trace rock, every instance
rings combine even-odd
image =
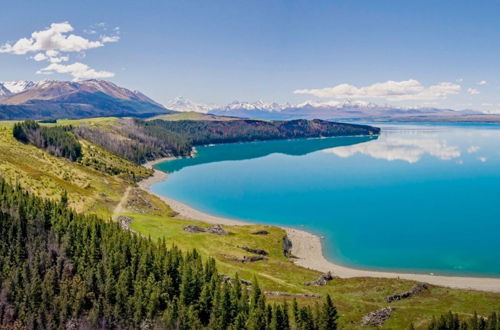
[[[228,257],[229,260],[243,263],[250,262],[254,262],[264,260],[268,260],[268,258],[264,256],[260,255],[256,255],[258,256],[246,256],[240,257],[242,258],[232,256]]]
[[[427,284],[421,283],[416,285],[409,291],[404,292],[399,294],[395,294],[387,297],[384,300],[389,303],[400,300],[408,298],[414,295],[418,294],[427,289],[429,289],[428,288]]]
[[[274,296],[293,297],[304,297],[321,298],[321,296],[309,293],[299,294],[301,293],[291,293],[275,291],[265,291],[264,294],[270,296]]]
[[[191,233],[197,233],[206,232],[206,230],[205,229],[195,225],[188,225],[183,228],[184,231]]]
[[[231,282],[235,280],[233,277],[227,275],[221,274],[223,275],[220,275],[222,279],[226,282]],[[249,281],[243,280],[244,279],[239,279],[240,283],[241,283],[247,286],[251,286],[253,284]]]
[[[394,309],[394,308],[390,307],[386,307],[369,313],[362,317],[361,324],[363,326],[372,326],[377,327],[381,325],[388,319],[389,319]]]
[[[260,255],[256,256],[244,256],[243,258],[243,262],[252,262],[264,260],[268,260],[268,258]]]
[[[237,246],[241,249],[245,250],[245,251],[261,255],[265,255],[266,257],[268,254],[268,252],[262,249],[251,248],[244,246]]]
[[[75,330],[80,329],[80,323],[77,319],[73,318],[71,319],[70,319],[66,322],[64,330]]]
[[[218,224],[212,226],[207,229],[205,229],[195,225],[189,225],[184,227],[183,230],[190,233],[198,233],[207,232],[212,234],[221,235],[226,235],[229,233],[225,230],[224,230],[222,226]]]
[[[207,232],[218,235],[226,235],[229,233],[219,224],[215,224],[206,230]]]
[[[317,279],[313,281],[304,283],[306,286],[310,286],[314,285],[319,286],[324,286],[330,281],[334,279],[334,277],[331,272],[326,272],[328,273],[323,274]]]
[[[283,251],[285,256],[288,257],[292,257],[291,248],[292,250],[292,243],[290,239],[285,235],[283,238]]]
[[[270,233],[266,230],[261,230],[257,231],[250,234],[257,235],[267,235]]]
[[[151,330],[155,328],[152,320],[148,319],[142,321],[139,328],[141,330]]]
[[[133,220],[129,217],[123,216],[119,216],[118,219],[120,226],[123,230],[129,230],[129,227],[132,221]]]

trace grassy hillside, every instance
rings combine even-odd
[[[130,229],[152,239],[165,238],[168,244],[175,245],[185,251],[195,248],[199,250],[203,258],[214,257],[221,272],[233,276],[237,271],[242,279],[251,281],[255,275],[266,291],[280,291],[289,293],[325,295],[330,292],[341,314],[340,323],[344,329],[359,329],[362,315],[386,306],[392,306],[396,308],[391,317],[382,327],[388,329],[405,329],[412,323],[418,328],[425,328],[433,317],[451,310],[464,317],[475,311],[483,316],[500,309],[500,294],[466,290],[459,290],[430,286],[429,290],[408,299],[389,304],[384,301],[385,297],[411,289],[416,283],[408,280],[367,278],[345,279],[335,279],[323,287],[307,286],[303,283],[316,279],[320,273],[297,266],[285,257],[282,250],[282,240],[285,233],[281,228],[257,225],[249,226],[228,226],[229,235],[221,236],[205,233],[187,233],[182,228],[190,224],[206,228],[210,225],[201,222],[179,219],[172,210],[159,199],[138,188],[132,179],[149,176],[150,171],[86,141],[80,140],[83,147],[82,161],[73,163],[63,158],[53,156],[33,146],[20,143],[12,137],[12,122],[2,122],[0,126],[0,174],[10,182],[18,183],[27,190],[43,197],[59,198],[65,189],[68,193],[70,206],[81,212],[95,213],[110,218],[118,219],[122,216],[131,219]],[[244,263],[233,260],[249,254],[237,246],[265,249],[269,252],[268,260]],[[57,124],[89,125],[113,132],[117,119],[104,119],[61,122]],[[319,299],[308,297],[298,297],[300,304],[314,304]],[[279,296],[268,296],[270,300],[280,301],[292,298]],[[256,230],[269,230],[269,235],[252,235]]]
[[[59,198],[63,191],[67,191],[70,201],[70,206],[81,212],[90,212],[106,217],[111,215],[111,211],[121,198],[127,187],[131,184],[130,177],[140,178],[149,176],[151,171],[131,163],[89,142],[83,141],[83,157],[81,162],[73,163],[64,158],[51,156],[46,152],[31,145],[22,143],[13,138],[12,133],[13,122],[0,122],[0,173],[8,181],[14,184],[18,183],[27,190],[39,196],[49,198]]]

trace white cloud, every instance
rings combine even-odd
[[[483,162],[483,163],[487,161],[487,158],[485,157],[479,157],[479,159],[478,157],[479,161]]]
[[[477,152],[480,148],[479,146],[471,146],[467,148],[467,152],[469,153],[473,153]]]
[[[114,76],[114,73],[106,71],[97,71],[91,68],[87,65],[82,63],[77,62],[72,64],[66,65],[56,63],[52,63],[46,67],[38,71],[37,70],[37,74],[51,74],[56,73],[69,74],[73,76],[74,80],[85,79],[90,79],[109,78]]]
[[[294,94],[305,94],[325,98],[380,98],[392,101],[411,100],[429,100],[446,98],[449,94],[457,94],[461,89],[460,85],[448,82],[443,82],[426,87],[416,80],[411,79],[403,81],[390,81],[378,83],[363,87],[359,87],[346,83],[337,85],[333,87],[317,89],[299,89],[294,91]]]
[[[58,63],[65,62],[69,61],[69,57],[67,56],[61,56],[59,57],[50,57],[49,60],[51,63]]]
[[[67,34],[75,29],[67,22],[63,22],[61,23],[51,23],[50,28],[40,31],[33,32],[29,38],[22,38],[13,44],[7,43],[0,47],[0,53],[9,53],[19,55],[23,55],[29,52],[51,51],[70,52],[76,52],[104,46],[103,41],[93,41],[74,34]]]
[[[478,89],[473,88],[468,88],[467,91],[467,93],[471,95],[476,95],[481,93],[477,90]]]
[[[38,53],[32,58],[36,61],[43,61],[48,59],[48,57],[43,53]]]
[[[115,75],[107,71],[97,71],[91,68],[87,65],[79,62],[67,65],[60,64],[70,60],[69,53],[76,53],[76,56],[81,58],[85,57],[85,51],[96,48],[102,47],[107,43],[119,42],[119,28],[113,29],[112,35],[102,35],[99,40],[90,40],[81,36],[72,33],[74,29],[69,22],[63,22],[61,23],[52,23],[48,29],[33,32],[30,37],[21,38],[14,43],[6,43],[0,46],[0,53],[20,55],[24,55],[28,53],[37,53],[30,58],[38,62],[45,61],[51,63],[46,67],[41,69],[36,73],[43,74],[48,74],[57,73],[70,74],[75,79],[107,78]],[[99,23],[95,26],[106,30],[105,23]],[[92,27],[92,32],[97,28]]]
[[[464,79],[463,78],[459,78],[455,80],[457,81],[456,82],[460,83],[464,81]]]
[[[333,153],[341,157],[346,158],[352,156],[357,153],[360,153],[378,159],[384,159],[389,161],[400,160],[410,163],[415,163],[419,161],[423,155],[428,154],[442,160],[448,160],[461,157],[461,152],[457,147],[447,145],[446,141],[442,141],[430,138],[420,139],[411,139],[391,137],[382,137],[381,139],[355,145],[351,146],[339,147],[323,150],[326,152]]]
[[[105,43],[118,42],[120,38],[119,36],[102,36],[101,39],[102,42]]]
[[[487,81],[483,80],[480,81],[476,84],[482,86],[487,85]]]

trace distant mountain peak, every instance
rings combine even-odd
[[[179,96],[168,102],[165,106],[169,109],[182,112],[192,112],[207,113],[212,110],[218,108],[216,105],[212,105],[201,103],[195,102],[182,96]]]
[[[0,119],[21,119],[74,118],[101,116],[107,116],[142,115],[148,113],[169,113],[164,107],[139,91],[132,91],[105,80],[92,79],[80,81],[64,81],[48,80],[39,82],[19,81],[0,83]]]
[[[10,95],[19,93],[31,88],[35,87],[39,85],[39,82],[35,82],[27,80],[14,80],[16,81],[12,81],[0,82],[0,90],[4,91],[5,95],[9,94]],[[1,96],[2,92],[0,92]]]

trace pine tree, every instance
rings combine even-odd
[[[319,314],[319,322],[318,326],[320,330],[332,330],[337,329],[337,323],[338,315],[336,307],[334,305],[330,295],[327,295],[324,303]]]

